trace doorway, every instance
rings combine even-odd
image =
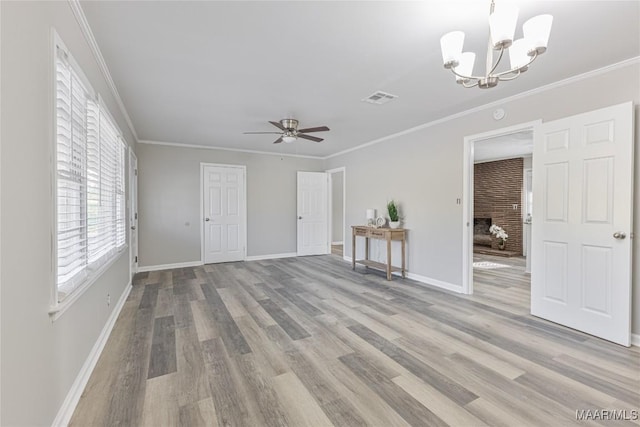
[[[204,264],[239,261],[243,261],[246,256],[246,167],[241,165],[206,164],[201,163],[201,192],[202,216],[201,220],[202,228],[201,243],[202,259]]]
[[[329,180],[329,227],[331,239],[331,249],[330,253],[339,257],[343,257],[346,228],[345,214],[346,202],[346,186],[345,177],[346,167],[341,167],[334,169],[328,170]]]
[[[520,275],[524,277],[526,264],[524,256],[527,251],[524,245],[527,233],[524,213],[526,200],[524,178],[526,169],[531,167],[533,147],[534,128],[541,122],[537,121],[485,133],[466,137],[465,141],[463,202],[465,206],[463,212],[465,230],[463,239],[463,292],[469,294],[474,293],[474,264],[477,271],[491,270],[494,275],[502,269],[510,274]],[[492,232],[492,226],[501,228],[508,236],[503,247],[500,240]],[[512,180],[507,179],[511,170],[517,177]],[[475,173],[481,173],[482,177],[476,182]],[[474,195],[478,192],[478,201]]]

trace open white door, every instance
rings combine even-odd
[[[130,215],[130,270],[131,274],[137,273],[138,269],[138,210],[137,195],[138,181],[137,158],[134,152],[129,147],[129,173]]]
[[[532,259],[531,314],[626,346],[630,345],[631,269],[631,245],[633,190],[633,111],[632,102],[542,124],[536,135],[533,159],[534,199],[532,234]]]
[[[297,174],[297,212],[298,216],[297,227],[297,256],[329,254],[328,206],[328,175],[323,172],[303,172],[299,171]]]
[[[225,262],[240,261],[245,260],[246,212],[245,185],[245,168],[241,166],[202,165],[203,189],[203,260],[204,264]]]

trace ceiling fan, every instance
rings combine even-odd
[[[299,138],[310,140],[315,142],[319,142],[323,141],[323,138],[319,138],[311,135],[306,135],[306,133],[326,131],[331,130],[326,126],[322,126],[310,128],[298,129],[298,120],[294,119],[283,119],[278,122],[270,121],[268,122],[281,130],[281,132],[244,132],[244,134],[278,134],[282,135],[273,143],[277,144],[282,142],[289,143],[295,142]]]

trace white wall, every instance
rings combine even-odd
[[[141,267],[201,261],[200,220],[200,163],[212,163],[246,165],[247,175],[247,205],[248,238],[247,256],[254,256],[291,253],[296,253],[296,171],[322,171],[322,160],[251,153],[145,144],[138,144],[139,193],[139,261]]]
[[[329,158],[324,165],[327,169],[345,166],[350,173],[347,181],[346,226],[363,223],[364,210],[371,207],[382,208],[386,200],[392,198],[401,203],[405,229],[409,229],[407,254],[409,272],[458,287],[462,284],[462,205],[456,204],[456,199],[462,197],[463,155],[464,137],[540,119],[547,121],[561,118],[632,100],[635,106],[635,141],[640,140],[640,115],[638,107],[640,100],[640,65],[636,62],[629,65],[504,103],[500,107],[505,109],[506,117],[497,123],[492,117],[493,107],[471,113],[462,117],[417,130],[359,150]],[[634,254],[633,269],[633,331],[640,334],[640,239],[636,238],[633,243]],[[637,235],[640,228],[640,149],[635,150],[635,171],[634,226]],[[345,254],[351,254],[351,241],[345,240]],[[519,84],[517,81],[504,84]]]
[[[128,142],[133,140],[125,122],[67,2],[3,2],[1,6],[1,122],[2,155],[0,168],[2,201],[1,212],[1,324],[2,332],[0,424],[4,426],[31,426],[51,424],[120,296],[129,282],[129,255],[127,250],[56,322],[51,322],[48,312],[54,278],[52,274],[52,222],[54,207],[51,191],[52,183],[50,156],[53,145],[53,75],[51,29],[55,28],[83,70],[97,92],[101,94]],[[106,299],[108,293],[112,298],[111,306],[107,308]]]

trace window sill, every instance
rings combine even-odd
[[[76,301],[77,301],[84,292],[91,287],[91,285],[101,277],[105,271],[109,269],[124,253],[129,253],[125,250],[129,247],[126,243],[110,260],[105,263],[97,270],[90,275],[86,279],[82,284],[78,286],[68,295],[61,301],[50,306],[48,313],[49,313],[50,319],[53,322],[60,318],[65,311]]]

